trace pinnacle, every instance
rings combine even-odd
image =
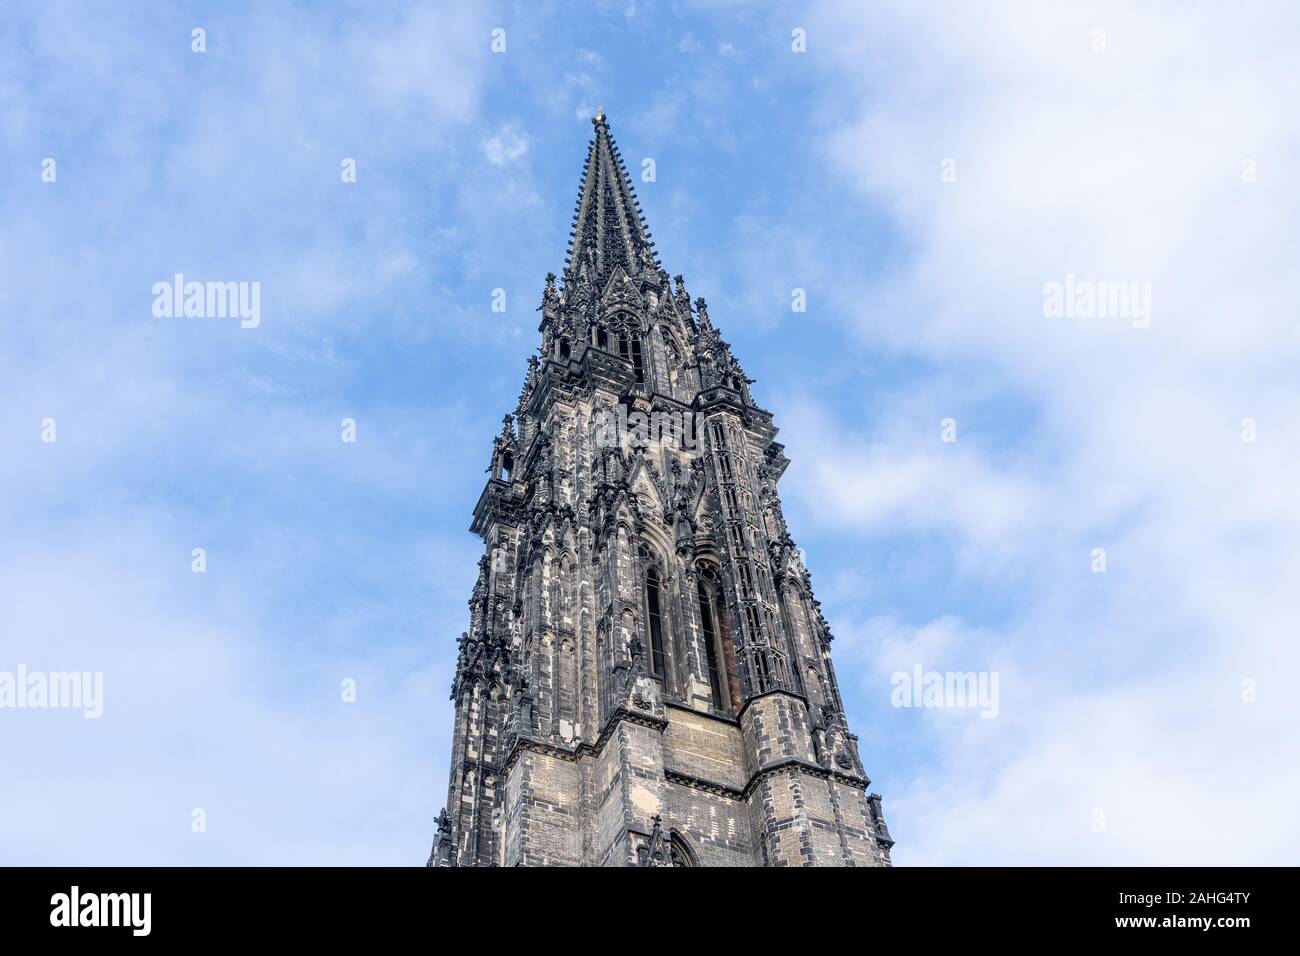
[[[602,107],[598,107],[592,119],[596,135],[590,142],[581,180],[579,194],[570,232],[570,244],[565,268],[566,274],[585,274],[594,285],[601,286],[618,265],[631,276],[658,270],[659,265],[644,217],[616,145],[610,133],[608,121]]]

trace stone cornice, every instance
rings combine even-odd
[[[665,707],[683,711],[695,715],[715,720],[739,727],[739,719],[732,715],[713,710],[704,711],[698,710],[684,703],[672,700],[663,700]]]
[[[792,757],[774,761],[758,769],[741,788],[695,776],[677,770],[665,769],[665,778],[671,782],[738,800],[747,799],[764,779],[783,771],[792,770],[822,779],[831,779],[866,792],[871,780],[854,775],[841,773],[801,759]]]
[[[618,724],[624,721],[663,732],[669,724],[668,719],[631,710],[625,707],[618,707],[608,718],[602,731],[594,743],[583,742],[570,747],[521,736],[516,737],[508,756],[502,764],[503,773],[508,774],[520,753],[525,750],[550,755],[573,763],[584,756],[600,756]]]
[[[745,791],[726,784],[687,774],[680,771],[665,768],[664,777],[670,782],[737,800],[744,799]]]
[[[746,798],[762,780],[777,773],[790,769],[823,779],[829,779],[848,785],[865,792],[870,785],[870,779],[830,769],[796,757],[786,757],[767,764],[757,770],[747,783],[744,792]]]
[[[789,689],[783,688],[775,688],[752,696],[746,699],[737,715],[737,720],[741,719],[752,703],[763,698],[779,694],[783,694],[796,700],[802,703],[807,707],[807,699],[802,695]]]

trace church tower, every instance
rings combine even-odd
[[[831,634],[784,519],[777,484],[788,462],[770,414],[755,404],[748,379],[699,298],[691,303],[681,275],[671,281],[662,268],[605,117],[596,112],[561,285],[549,274],[542,297],[539,353],[531,357],[517,405],[491,446],[490,477],[474,510],[471,530],[486,541],[452,688],[455,716],[447,808],[440,814],[429,866],[889,866],[892,841],[850,732],[830,655]]]

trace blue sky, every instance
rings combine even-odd
[[[0,747],[20,774],[0,797],[0,863],[423,863],[446,789],[452,665],[480,549],[467,527],[501,415],[512,409],[532,350],[544,275],[560,270],[593,108],[602,103],[630,169],[653,157],[657,180],[636,185],[663,264],[702,297],[779,424],[792,462],[780,490],[830,624],[850,717],[896,838],[898,863],[1295,863],[1297,625],[1300,329],[1292,290],[1299,226],[1296,12],[1285,5],[1048,5],[623,3],[587,5],[187,5],[19,4],[0,26],[0,306],[6,319],[0,369],[0,668],[104,671],[104,713],[0,710]],[[919,663],[928,670],[997,671],[1000,715],[891,707],[890,675]],[[179,272],[192,279],[260,282],[262,324],[152,316],[152,285]],[[1152,323],[1044,317],[1043,285],[1066,277],[1151,283]],[[357,420],[358,442],[340,442],[342,418]],[[807,290],[808,312],[791,312],[791,289]],[[194,547],[207,549],[207,573],[190,572]],[[357,703],[339,701],[343,679],[357,680]],[[958,441],[940,442],[942,419],[956,420]],[[343,159],[357,160],[357,182],[340,181]],[[1104,575],[1089,568],[1095,547],[1108,552]],[[507,311],[491,312],[492,289],[506,289]],[[791,51],[793,29],[806,30],[807,53]]]

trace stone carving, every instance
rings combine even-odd
[[[541,296],[541,345],[529,360],[517,401],[490,445],[489,475],[470,526],[486,543],[469,603],[469,626],[460,636],[451,694],[456,710],[447,809],[440,815],[430,865],[465,866],[565,864],[672,865],[887,864],[891,844],[877,797],[871,803],[827,653],[831,633],[783,517],[777,486],[788,462],[770,414],[754,403],[748,379],[702,299],[662,268],[603,112],[594,121],[564,270],[546,275]],[[839,788],[806,806],[866,801],[867,832],[832,818],[782,816],[751,824],[814,787]],[[628,415],[676,416],[692,440],[631,441]],[[605,799],[622,802],[611,813],[634,822],[662,805],[678,820],[670,832],[655,815],[648,839],[636,826],[605,828],[592,816]],[[702,758],[711,769],[697,778],[682,770]],[[819,670],[816,687],[805,687],[808,661]]]

